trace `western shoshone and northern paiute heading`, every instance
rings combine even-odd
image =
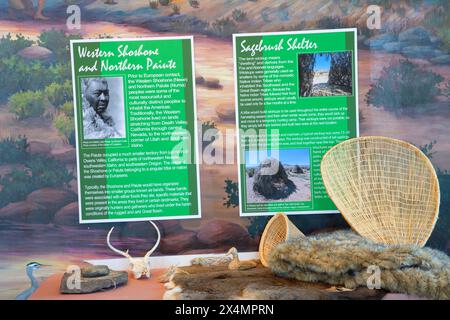
[[[317,43],[307,39],[304,36],[301,40],[295,37],[296,38],[290,37],[286,42],[286,47],[285,44],[285,38],[280,39],[277,44],[266,44],[262,38],[259,43],[247,44],[247,40],[242,40],[240,44],[241,49],[240,52],[242,53],[247,52],[251,52],[251,56],[254,56],[257,52],[272,51],[280,51],[285,50],[289,51],[294,50],[301,50],[316,49],[318,48]]]
[[[159,48],[146,49],[142,43],[137,49],[130,49],[128,45],[119,45],[115,51],[109,50],[104,50],[97,48],[92,50],[86,46],[78,46],[77,54],[80,58],[97,59],[90,65],[80,65],[78,72],[114,71],[137,71],[142,70],[173,69],[177,67],[176,61],[172,59],[165,60],[156,58],[159,56]],[[109,58],[114,58],[124,59],[114,63],[110,63]],[[139,58],[144,56],[145,60],[145,64],[140,60],[132,59],[135,58]],[[98,64],[99,60],[100,58],[100,67]],[[130,62],[129,58],[134,60]]]

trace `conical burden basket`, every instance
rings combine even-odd
[[[288,218],[285,213],[278,213],[270,219],[265,228],[260,241],[259,248],[260,260],[263,266],[268,266],[268,258],[271,251],[277,244],[281,243],[294,238],[304,237],[304,234],[299,230],[296,227]]]
[[[436,173],[430,161],[418,148],[404,141],[383,137],[368,136],[347,140],[331,148],[322,159],[321,172],[325,187],[330,197],[352,228],[361,235],[375,242],[395,245],[406,244],[412,244],[424,246],[430,235],[437,220],[440,200],[439,185]]]

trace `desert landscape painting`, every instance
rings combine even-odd
[[[76,158],[74,133],[72,84],[69,49],[69,39],[86,39],[194,35],[198,127],[203,130],[214,129],[225,134],[227,129],[235,129],[232,33],[358,28],[358,90],[360,135],[381,135],[405,140],[419,147],[431,160],[437,172],[441,190],[441,204],[439,219],[427,245],[450,253],[450,76],[449,1],[378,1],[382,16],[380,29],[369,29],[367,8],[372,2],[359,0],[333,1],[239,0],[235,1],[215,0],[114,1],[96,0],[63,1],[59,0],[33,1],[0,1],[0,240],[0,268],[5,275],[0,280],[0,298],[12,299],[30,284],[24,269],[33,260],[50,266],[36,273],[40,279],[86,259],[116,258],[115,254],[108,249],[105,239],[110,226],[117,227],[114,242],[121,249],[129,248],[132,255],[144,254],[155,240],[155,232],[144,223],[78,224]],[[202,164],[200,168],[202,211],[202,219],[158,222],[162,235],[161,243],[155,255],[197,254],[209,252],[224,253],[233,245],[241,252],[257,250],[260,236],[269,217],[240,218],[239,211],[237,164]],[[305,235],[349,227],[340,214],[289,216]],[[282,181],[286,186],[297,177],[307,191],[308,169],[304,163],[282,162],[286,176],[282,175]],[[67,11],[68,5],[76,5],[80,12],[80,24],[71,27]],[[313,81],[300,82],[308,85],[302,91],[307,98],[313,90]],[[236,152],[235,144],[225,144],[223,153]],[[325,73],[314,84],[325,84]],[[222,147],[219,140],[204,143]],[[306,191],[300,197],[307,200],[308,195]]]

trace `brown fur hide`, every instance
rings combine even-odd
[[[379,299],[387,293],[382,290],[370,290],[366,288],[360,288],[354,291],[342,292],[338,292],[331,290],[329,285],[316,283],[308,283],[296,280],[277,277],[268,269],[259,264],[256,268],[242,271],[236,270],[229,270],[227,265],[219,266],[199,266],[179,267],[171,277],[169,282],[166,285],[167,290],[164,296],[165,300],[190,300],[221,299],[232,300],[241,299],[274,300],[294,299],[307,300],[366,299]]]
[[[450,299],[450,258],[443,253],[436,250],[414,246],[391,246],[374,243],[350,231],[339,231],[300,239],[280,244],[274,249],[269,258],[269,265],[273,272],[280,276],[310,282],[322,282],[354,289],[359,286],[367,286],[367,280],[374,274],[368,270],[370,266],[380,267],[381,288],[388,291],[411,294],[436,299]]]

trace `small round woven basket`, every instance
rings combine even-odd
[[[260,260],[263,266],[268,267],[268,258],[270,253],[273,249],[278,244],[294,238],[305,237],[303,233],[289,220],[286,214],[282,213],[278,213],[272,217],[267,224],[262,235],[259,246],[259,250]]]
[[[330,149],[323,158],[321,164],[321,172],[324,184],[328,194],[351,227],[361,235],[375,242],[394,245],[409,244],[424,246],[432,232],[438,217],[440,197],[439,184],[436,173],[429,159],[416,147],[403,141],[385,137],[367,136],[344,141]]]

